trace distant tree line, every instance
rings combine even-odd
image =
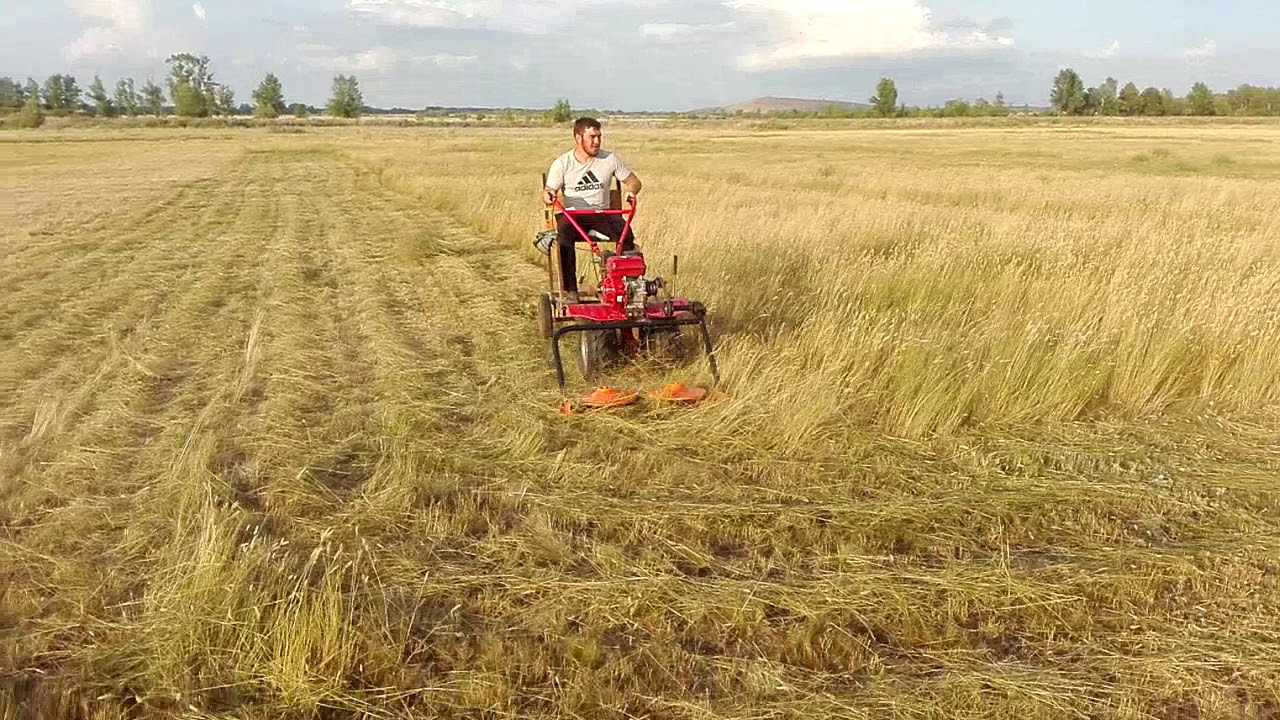
[[[1280,88],[1256,86],[1245,84],[1224,93],[1215,93],[1203,82],[1195,82],[1186,95],[1179,97],[1167,88],[1159,89],[1150,86],[1141,90],[1131,81],[1121,88],[1117,79],[1109,77],[1097,86],[1087,88],[1076,70],[1068,68],[1059,71],[1051,89],[1050,99],[1053,110],[1061,115],[1168,116],[1211,116],[1280,115]],[[870,108],[860,114],[884,117],[953,117],[1006,115],[1017,110],[1007,104],[1002,93],[997,93],[993,102],[982,98],[972,102],[962,99],[947,100],[941,107],[908,108],[897,102],[898,92],[893,80],[887,77],[879,81],[875,94],[869,100]]]
[[[1196,82],[1185,97],[1177,97],[1170,90],[1151,87],[1139,90],[1133,81],[1120,88],[1117,80],[1109,77],[1099,86],[1086,88],[1079,75],[1066,68],[1058,74],[1051,91],[1051,112],[1064,115],[1171,116],[1239,116],[1280,115],[1280,88],[1260,87],[1246,84],[1224,93],[1215,93],[1203,82]],[[1044,110],[1025,105],[1009,104],[1002,92],[997,92],[991,101],[982,96],[975,100],[951,99],[938,106],[914,107],[900,102],[898,89],[893,78],[883,77],[865,106],[834,104],[819,110],[778,110],[755,113],[737,109],[733,114],[780,118],[840,118],[995,117],[1013,114],[1036,114]],[[724,111],[708,115],[727,115]]]
[[[101,117],[172,114],[184,117],[251,114],[268,119],[287,113],[302,117],[318,110],[302,103],[286,104],[281,81],[269,72],[251,94],[254,104],[236,104],[232,89],[215,81],[208,56],[179,53],[165,59],[168,70],[163,87],[149,78],[140,86],[132,77],[120,78],[111,89],[96,75],[86,91],[81,89],[74,75],[52,74],[41,84],[29,77],[22,83],[10,77],[0,77],[0,114],[12,115],[8,124],[21,127],[37,127],[47,115],[86,113]],[[1243,85],[1223,93],[1214,93],[1204,82],[1196,82],[1185,96],[1151,86],[1141,90],[1131,81],[1121,88],[1117,79],[1109,77],[1097,86],[1087,88],[1076,70],[1064,67],[1054,79],[1050,95],[1052,111],[1060,115],[1171,116],[1205,116],[1280,115],[1280,88]],[[992,99],[949,99],[942,106],[910,107],[900,102],[895,80],[886,76],[879,81],[865,108],[834,104],[818,112],[793,110],[762,113],[774,117],[981,117],[1037,112],[1028,106],[1011,106],[1000,91]],[[329,100],[323,110],[334,117],[355,118],[367,110],[355,75],[335,75]],[[571,109],[567,100],[561,99],[544,116],[555,123],[570,119]]]
[[[1109,77],[1100,85],[1086,88],[1079,74],[1073,68],[1064,68],[1057,75],[1052,85],[1050,97],[1053,109],[1062,115],[1163,116],[1215,116],[1280,115],[1280,88],[1262,87],[1245,84],[1224,93],[1214,93],[1204,82],[1195,82],[1185,96],[1178,97],[1169,89],[1150,86],[1140,90],[1134,82],[1128,82],[1121,88],[1115,78]]]
[[[208,56],[179,53],[167,57],[168,72],[163,89],[150,78],[140,87],[132,77],[120,78],[110,92],[100,77],[95,76],[87,90],[82,91],[75,76],[63,74],[50,75],[42,85],[28,77],[24,84],[10,77],[0,77],[0,114],[16,114],[17,121],[12,123],[20,127],[34,127],[42,123],[46,114],[60,115],[82,113],[104,117],[171,114],[183,117],[205,117],[222,115],[253,114],[259,117],[272,118],[289,112],[295,115],[308,115],[313,109],[301,103],[286,105],[282,85],[278,77],[268,73],[252,94],[254,105],[236,104],[233,91],[226,85],[215,81]],[[349,118],[359,117],[364,109],[362,94],[356,76],[339,75],[334,78],[331,97],[325,109],[330,115]]]

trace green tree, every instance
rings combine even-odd
[[[1261,87],[1243,84],[1226,93],[1226,100],[1233,114],[1246,115],[1272,115],[1280,110],[1280,88]]]
[[[1101,100],[1099,87],[1093,87],[1085,90],[1084,101],[1084,106],[1081,114],[1090,116],[1101,114]]]
[[[21,128],[37,128],[45,122],[45,114],[40,102],[38,94],[28,96],[22,108],[9,119],[9,123],[12,127]]]
[[[82,93],[77,84],[75,77],[70,75],[55,74],[46,79],[44,87],[44,98],[46,106],[51,110],[64,110],[69,111],[79,109]]]
[[[875,114],[881,117],[890,117],[897,114],[898,102],[898,92],[895,81],[888,77],[882,77],[876,87],[876,94],[869,99]]]
[[[1118,114],[1118,81],[1112,77],[1108,77],[1101,85],[1094,89],[1096,108],[1098,114],[1105,115],[1114,115]]]
[[[301,118],[309,116],[310,110],[306,104],[300,103],[294,103],[289,106],[289,113],[297,117]]]
[[[43,88],[43,94],[45,106],[52,111],[62,109],[63,87],[63,76],[60,74],[55,74],[48,77],[44,83]]]
[[[334,77],[331,93],[331,97],[327,105],[327,112],[334,117],[357,118],[361,115],[363,107],[363,99],[355,76],[338,75]]]
[[[1166,110],[1164,106],[1164,99],[1161,93],[1157,88],[1149,86],[1142,91],[1141,96],[1141,114],[1149,116],[1161,116],[1166,114]]]
[[[219,115],[234,115],[236,110],[234,94],[233,90],[227,85],[216,85],[214,91],[214,99],[213,112]]]
[[[1135,83],[1129,81],[1121,91],[1118,99],[1117,106],[1118,112],[1123,115],[1130,116],[1141,114],[1142,110],[1142,101],[1141,94]]]
[[[573,119],[573,113],[571,105],[567,99],[558,99],[553,106],[550,112],[550,120],[557,123],[566,122]]]
[[[1213,115],[1213,91],[1206,85],[1202,82],[1197,82],[1187,94],[1187,113],[1191,115]]]
[[[1003,93],[998,91],[993,102],[980,109],[987,115],[1000,117],[1006,116],[1010,113],[1011,109]]]
[[[993,109],[993,105],[984,97],[979,97],[973,104],[971,110],[972,114],[976,116],[990,116],[994,114]]]
[[[114,94],[114,102],[119,113],[131,116],[138,116],[142,101],[136,89],[133,78],[123,78],[116,83]]]
[[[170,74],[167,81],[171,99],[177,115],[187,117],[208,117],[217,107],[216,87],[207,56],[196,56],[190,53],[178,53],[167,57],[166,62],[170,67]]]
[[[0,109],[8,111],[16,110],[22,107],[25,101],[23,88],[21,84],[9,77],[2,77],[0,80]]]
[[[972,109],[970,105],[966,100],[960,99],[953,99],[945,102],[941,112],[942,117],[966,117],[972,115]]]
[[[88,93],[94,105],[96,115],[100,117],[112,117],[115,113],[115,108],[112,99],[108,94],[100,76],[95,75],[94,79],[89,88]]]
[[[41,100],[41,90],[39,84],[33,79],[28,76],[23,92],[24,100],[24,104],[34,98],[36,99],[37,104],[39,104]]]
[[[82,90],[78,87],[76,77],[69,75],[63,75],[62,86],[62,90],[61,107],[66,110],[75,111],[81,109],[82,103]]]
[[[282,85],[278,78],[273,74],[268,73],[252,95],[255,104],[254,111],[255,116],[266,118],[274,118],[285,112],[286,107],[283,97]]]
[[[179,80],[174,82],[170,89],[175,114],[184,117],[207,117],[212,111],[207,96],[184,80]]]
[[[1055,79],[1051,94],[1051,101],[1054,107],[1059,113],[1069,115],[1082,115],[1086,107],[1086,101],[1084,84],[1077,72],[1069,67],[1060,71]]]
[[[163,89],[152,80],[148,79],[141,92],[142,107],[149,115],[160,116],[163,112],[164,98]]]

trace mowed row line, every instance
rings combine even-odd
[[[270,424],[311,417],[305,405],[377,405],[385,412],[396,391],[411,390],[429,406],[428,388],[441,382],[467,385],[467,355],[491,336],[469,321],[502,312],[483,293],[501,285],[503,277],[479,273],[460,257],[438,255],[429,274],[421,263],[444,243],[439,226],[420,227],[421,220],[360,183],[355,171],[333,157],[264,153],[247,156],[225,178],[195,182],[124,223],[91,229],[85,236],[68,239],[62,255],[40,254],[24,265],[20,256],[5,277],[4,356],[7,390],[0,437],[25,464],[55,444],[67,448],[82,445],[76,429],[129,416],[173,412],[178,397],[181,417],[212,401],[222,387],[243,386],[238,394],[265,395],[263,384],[272,381],[270,396],[298,403],[300,408],[283,408]],[[431,383],[399,377],[409,368],[430,368]],[[379,393],[370,384],[377,373],[393,378]],[[464,413],[466,403],[436,399],[435,403]],[[485,247],[463,249],[483,257]],[[97,402],[104,392],[112,395],[112,402]],[[264,353],[271,367],[257,367]]]
[[[538,270],[381,185],[377,172],[330,151],[283,149],[247,153],[224,175],[184,187],[144,218],[86,232],[68,266],[35,264],[10,287],[3,366],[17,370],[6,382],[0,507],[5,529],[0,614],[17,632],[0,643],[0,666],[37,670],[117,701],[137,695],[150,707],[214,712],[244,705],[264,717],[325,707],[407,714],[652,714],[675,717],[859,717],[953,709],[1057,718],[1082,713],[1143,717],[1195,704],[1208,713],[1263,706],[1280,675],[1269,611],[1277,596],[1270,497],[1218,497],[1202,486],[1154,493],[1135,472],[1079,452],[1071,483],[1020,474],[1019,468],[940,460],[918,446],[868,438],[832,456],[768,457],[735,432],[733,405],[691,414],[560,419],[549,413],[550,379],[527,309]]]
[[[486,247],[378,189],[334,153],[248,153],[219,177],[190,183],[129,219],[69,237],[63,253],[14,253],[29,260],[5,275],[3,434],[0,438],[0,511],[5,527],[5,617],[20,623],[19,637],[5,644],[6,667],[45,666],[71,652],[84,662],[113,641],[138,632],[122,609],[163,596],[165,585],[180,586],[208,543],[207,524],[225,520],[234,532],[263,527],[284,535],[292,522],[340,523],[344,511],[359,513],[362,504],[413,503],[417,492],[379,486],[378,466],[403,482],[415,482],[416,472],[393,472],[444,452],[449,444],[432,439],[444,428],[457,438],[484,378],[482,346],[532,332],[525,328],[486,330],[506,311],[493,291],[510,281],[510,271],[479,272],[472,260],[500,250]],[[186,591],[158,602],[184,615],[201,604]]]

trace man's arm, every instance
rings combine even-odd
[[[642,187],[642,183],[638,177],[633,171],[626,178],[621,181],[624,188],[633,195],[637,195],[640,191]]]
[[[631,194],[635,195],[639,193],[642,187],[642,183],[638,177],[631,169],[627,163],[618,154],[612,154],[611,158],[614,163],[614,175],[621,183],[624,189]]]
[[[552,163],[549,169],[546,177],[546,181],[543,193],[543,200],[544,204],[549,205],[554,204],[557,192],[564,186],[564,168],[560,158],[558,157]]]

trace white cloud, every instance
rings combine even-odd
[[[663,41],[677,41],[686,39],[692,36],[703,35],[733,29],[736,24],[732,22],[714,24],[659,23],[645,23],[638,28],[641,35]]]
[[[61,50],[65,60],[73,63],[81,59],[111,54],[129,53],[138,47],[146,29],[149,9],[144,0],[67,0],[69,6],[82,20],[94,23]]]
[[[203,22],[206,18],[206,10],[200,2],[195,2],[192,6],[192,10],[197,19]]]
[[[771,69],[809,60],[904,54],[915,51],[947,49],[985,49],[1012,46],[1012,38],[994,35],[980,28],[968,28],[962,31],[948,31],[934,22],[931,11],[918,0],[723,0],[724,5],[742,13],[763,15],[776,33],[774,48],[740,57],[740,65],[747,69]]]
[[[303,54],[302,61],[310,66],[343,73],[362,73],[374,75],[388,75],[414,67],[458,68],[473,63],[479,60],[478,55],[460,55],[440,53],[428,55],[411,55],[383,45],[375,46],[361,52],[343,53],[331,45],[316,43],[301,43],[295,46],[299,52]]]
[[[471,55],[434,54],[426,56],[417,56],[413,58],[414,64],[425,65],[432,65],[443,68],[454,68],[459,67],[473,63],[478,60],[478,56]]]
[[[394,50],[385,46],[376,46],[365,51],[351,54],[336,55],[317,59],[313,64],[347,73],[365,72],[370,73],[390,72],[397,64],[400,59]]]
[[[1184,52],[1186,59],[1190,61],[1203,61],[1215,56],[1217,48],[1215,40],[1207,40],[1205,43],[1197,47],[1187,48]]]
[[[543,34],[563,25],[576,14],[573,3],[562,0],[346,0],[347,9],[383,24],[408,26],[485,29],[525,34]]]
[[[91,19],[105,21],[111,26],[123,31],[140,31],[145,26],[149,8],[144,0],[67,0],[67,5],[83,19]]]
[[[1114,57],[1121,47],[1119,41],[1115,40],[1106,48],[1097,52],[1087,53],[1085,56],[1096,59],[1106,59]]]
[[[122,52],[124,44],[128,42],[127,34],[113,27],[93,27],[87,29],[79,36],[64,47],[62,53],[67,60],[73,63],[83,58]]]

